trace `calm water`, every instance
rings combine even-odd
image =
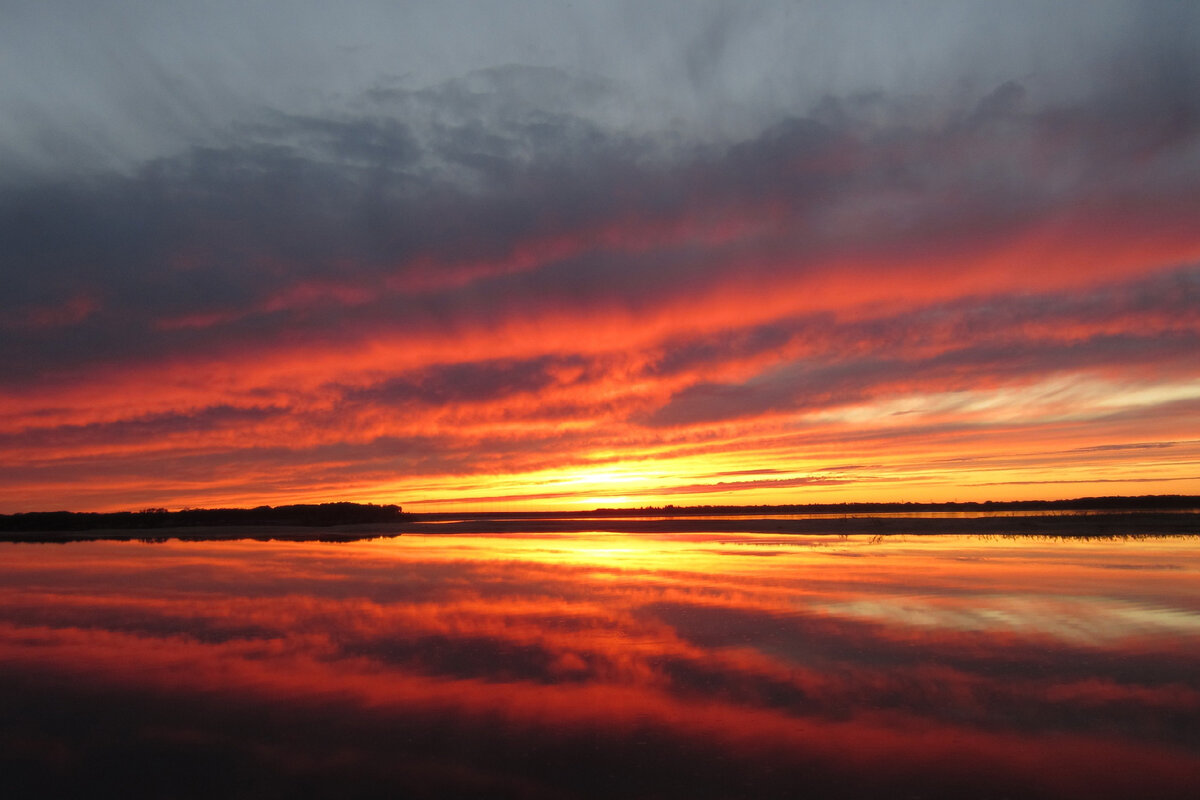
[[[337,797],[1181,797],[1200,797],[1200,541],[1179,539],[1099,542],[933,538],[576,535],[414,536],[339,544],[265,542],[0,544],[0,774],[6,796]]]

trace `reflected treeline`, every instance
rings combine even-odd
[[[20,513],[0,516],[0,531],[33,532],[43,531],[132,530],[189,527],[268,526],[326,527],[340,525],[398,522],[406,518],[400,506],[336,502],[319,504],[298,504],[272,507],[266,505],[253,508],[185,509],[173,512],[163,508],[152,508],[135,511],[101,513],[60,511]]]

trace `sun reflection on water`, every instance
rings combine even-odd
[[[104,753],[92,730],[137,750],[169,730],[189,731],[178,746],[163,743],[169,762],[208,773],[220,766],[293,787],[317,777],[356,786],[423,785],[431,795],[471,793],[465,775],[484,776],[510,795],[792,796],[803,788],[833,797],[892,793],[1062,797],[1187,796],[1200,778],[1200,548],[1186,539],[1084,542],[926,537],[621,534],[598,531],[579,534],[412,536],[338,544],[287,542],[92,542],[64,546],[8,545],[0,584],[0,698],[13,710],[0,725],[4,741],[45,742],[4,764],[10,774],[55,774],[67,794],[94,779]],[[63,703],[76,709],[77,726],[54,723]],[[345,755],[341,762],[323,757],[331,746]],[[66,752],[70,768],[49,769]]]

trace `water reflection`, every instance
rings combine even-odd
[[[18,793],[210,796],[768,797],[772,796],[1195,797],[1200,777],[1200,543],[1180,539],[1104,542],[914,538],[550,534],[533,536],[415,536],[342,544],[269,542],[24,544],[3,546],[0,603],[0,769]]]

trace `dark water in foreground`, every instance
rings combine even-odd
[[[348,543],[228,542],[0,544],[0,778],[5,796],[294,797],[968,797],[1200,797],[1200,541],[1189,539],[1096,542],[954,537],[785,537],[757,535],[548,534],[536,536],[414,536]]]

